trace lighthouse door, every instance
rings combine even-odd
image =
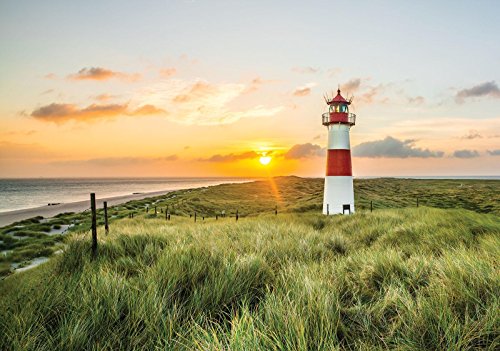
[[[344,204],[343,207],[343,214],[345,214],[346,209],[350,215],[351,213],[350,204]]]

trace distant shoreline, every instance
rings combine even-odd
[[[126,196],[133,200],[148,196],[152,196],[156,193],[164,193],[184,189],[189,189],[228,183],[236,183],[250,181],[255,179],[235,178],[209,178],[200,177],[196,178],[98,178],[86,179],[82,178],[74,179],[57,178],[45,179],[0,179],[0,198],[4,199],[0,205],[0,226],[6,221],[1,221],[1,217],[15,215],[16,221],[24,216],[18,215],[22,211],[35,210],[50,214],[59,213],[55,210],[61,210],[61,204],[72,204],[76,202],[89,201],[89,194],[93,192],[99,198],[120,198]],[[52,211],[48,211],[47,207],[51,207]]]
[[[38,216],[42,216],[46,218],[52,217],[65,212],[80,212],[84,211],[90,207],[90,200],[83,200],[85,201],[80,201],[57,204],[58,205],[47,205],[38,207],[2,212],[0,212],[0,227],[2,227],[26,219]],[[163,191],[147,192],[136,194],[138,193],[119,196],[96,198],[96,205],[98,208],[103,206],[103,202],[107,201],[109,206],[115,206],[133,200],[140,200],[146,198],[164,195],[176,190],[167,190]]]

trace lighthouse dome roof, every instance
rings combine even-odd
[[[337,94],[332,100],[328,101],[328,104],[339,104],[343,103],[346,104],[350,104],[350,102],[345,99],[340,93],[340,89],[338,89],[337,92]]]

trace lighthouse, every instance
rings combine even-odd
[[[352,99],[348,101],[342,97],[340,88],[333,99],[325,98],[328,107],[328,111],[322,115],[322,124],[328,128],[328,143],[326,173],[324,187],[323,214],[327,215],[338,214],[349,214],[354,213],[354,195],[351,158],[350,143],[350,128],[355,125],[355,115],[349,112],[349,107]]]

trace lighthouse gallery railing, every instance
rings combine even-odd
[[[355,125],[356,115],[352,113],[347,113],[347,118],[343,118],[342,120],[338,119],[332,119],[330,113],[328,112],[323,114],[322,115],[322,124],[324,125],[328,125],[338,123],[347,123],[351,125]]]

